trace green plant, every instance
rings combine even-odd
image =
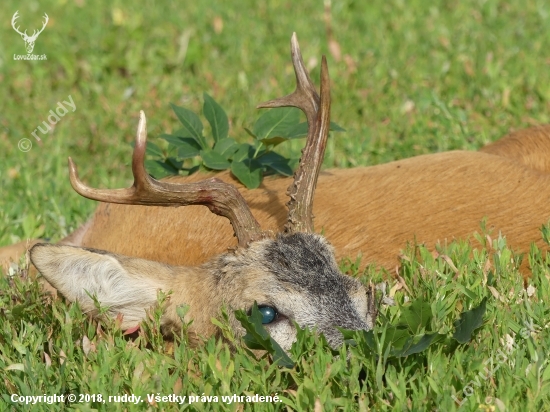
[[[163,134],[159,136],[169,144],[166,152],[153,143],[148,143],[147,152],[155,158],[147,162],[147,166],[153,176],[160,177],[181,174],[191,174],[202,168],[219,171],[230,169],[233,175],[248,188],[255,188],[259,186],[264,175],[269,174],[291,175],[299,159],[288,159],[273,150],[276,146],[286,141],[307,136],[307,123],[301,122],[299,110],[295,108],[285,108],[271,109],[260,116],[251,130],[244,128],[255,140],[251,143],[239,143],[229,136],[229,122],[224,109],[208,94],[204,93],[203,115],[210,125],[212,139],[207,139],[203,133],[203,125],[198,115],[188,109],[172,104],[172,108],[183,127],[170,134]],[[186,166],[185,160],[197,157],[201,158],[200,164]],[[331,131],[345,131],[340,126],[331,122]]]
[[[433,314],[430,303],[421,299],[417,299],[413,302],[401,308],[400,317],[392,323],[386,318],[381,319],[381,325],[370,331],[358,331],[342,330],[347,342],[353,346],[356,346],[359,353],[366,357],[375,357],[382,354],[386,359],[406,357],[424,352],[433,344],[437,344],[440,349],[449,352],[453,352],[457,344],[465,344],[471,341],[473,332],[482,326],[488,298],[484,298],[478,306],[470,310],[462,312],[459,319],[452,322],[455,329],[451,336],[437,332],[442,325],[432,325]]]
[[[439,349],[449,352],[453,352],[458,344],[467,344],[471,340],[473,332],[482,326],[487,304],[487,298],[482,299],[481,303],[470,310],[461,312],[459,319],[453,321],[454,331],[453,335],[439,333],[440,325],[432,325],[433,314],[430,303],[420,298],[413,302],[402,306],[400,310],[399,318],[391,321],[383,315],[379,320],[378,324],[374,330],[367,331],[341,330],[348,344],[352,346],[365,357],[374,357],[381,355],[388,359],[395,359],[418,354],[425,351],[433,344],[437,344]],[[255,302],[248,316],[244,311],[240,310],[235,311],[235,315],[247,333],[243,339],[248,348],[258,350],[264,350],[273,357],[274,363],[291,369],[296,365],[293,361],[269,335],[262,323],[262,316]],[[304,343],[298,338],[294,345],[293,352],[298,355],[304,351]]]
[[[444,245],[457,273],[444,258],[432,258],[433,247],[418,247],[419,259],[402,263],[400,274],[412,292],[399,288],[394,276],[371,267],[364,273],[359,270],[366,262],[341,268],[364,280],[387,279],[397,301],[406,296],[432,303],[433,325],[444,324],[437,333],[449,333],[460,312],[475,307],[488,295],[485,325],[476,331],[475,340],[445,354],[435,343],[422,353],[402,358],[362,357],[358,347],[351,347],[352,357],[334,357],[319,336],[298,332],[303,355],[291,354],[298,367],[287,369],[249,355],[241,345],[229,346],[213,337],[194,350],[183,341],[165,342],[165,351],[154,350],[148,332],[137,340],[128,339],[119,329],[92,321],[75,305],[40,295],[37,283],[24,275],[0,276],[0,410],[21,410],[27,406],[10,401],[11,394],[103,393],[108,401],[77,404],[37,404],[26,407],[34,411],[79,410],[278,410],[356,410],[442,410],[449,411],[550,410],[550,308],[550,253],[535,244],[523,259],[529,260],[533,276],[527,280],[534,293],[528,295],[506,244],[497,250],[474,239],[464,246]],[[118,144],[121,134],[134,135],[135,123],[127,118],[142,109],[153,119],[149,128],[157,135],[172,128],[173,119],[153,114],[168,101],[179,102],[183,93],[194,103],[197,91],[210,91],[227,110],[233,125],[246,124],[250,104],[280,93],[281,83],[293,80],[289,69],[283,81],[280,70],[288,63],[286,43],[294,30],[314,57],[329,52],[322,25],[324,9],[318,2],[302,2],[300,20],[288,2],[188,2],[184,8],[177,2],[156,2],[152,8],[137,2],[70,2],[46,0],[40,3],[6,0],[3,8],[25,14],[30,30],[46,11],[52,20],[36,44],[35,53],[49,56],[45,62],[13,61],[10,56],[24,53],[24,44],[8,23],[0,31],[5,58],[0,65],[2,96],[0,139],[1,164],[0,241],[4,246],[43,231],[43,235],[57,241],[87,221],[97,204],[75,194],[67,180],[66,156],[78,157],[83,179],[96,186],[123,187],[130,175],[122,170],[128,155],[127,144]],[[333,34],[342,51],[341,61],[329,58],[333,90],[332,113],[349,132],[349,138],[328,140],[327,167],[367,166],[438,151],[478,148],[512,130],[549,121],[550,71],[542,69],[550,42],[550,3],[542,1],[433,2],[396,0],[385,2],[332,1]],[[210,395],[278,394],[282,403],[149,403],[147,394]],[[51,109],[70,94],[78,107],[27,153],[20,152],[16,143],[44,121]],[[515,334],[515,350],[508,360],[492,365],[508,336]],[[142,394],[141,404],[109,402],[108,395]],[[286,157],[297,157],[300,141],[290,141],[276,149]],[[398,316],[407,304],[382,308],[388,316]],[[527,340],[519,333],[527,320],[536,326]],[[472,380],[475,392],[465,398],[462,389]],[[496,279],[489,292],[485,274]],[[223,30],[215,31],[214,21],[223,22]]]

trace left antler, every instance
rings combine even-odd
[[[159,181],[153,178],[146,172],[144,164],[147,138],[146,121],[144,112],[140,110],[140,118],[132,160],[132,170],[134,178],[134,183],[132,187],[124,189],[96,189],[85,185],[78,177],[76,166],[70,157],[69,160],[70,181],[75,191],[81,195],[90,199],[112,203],[139,205],[168,206],[206,205],[214,214],[226,217],[232,224],[239,246],[245,247],[251,242],[266,237],[267,233],[262,231],[260,226],[252,214],[243,197],[235,186],[215,178],[193,183],[182,184]]]

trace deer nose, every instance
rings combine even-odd
[[[338,328],[350,330],[363,330],[368,331],[372,329],[368,324],[357,315],[353,316],[349,316],[345,319],[338,319],[338,321],[331,324],[331,325],[320,330],[325,336],[327,340],[331,347],[335,349],[342,345],[344,339],[342,334]]]

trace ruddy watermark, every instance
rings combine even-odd
[[[462,399],[452,394],[451,397],[460,408],[467,400],[467,398],[473,395],[476,387],[481,388],[484,382],[493,378],[498,369],[509,361],[509,359],[513,359],[513,355],[518,347],[516,340],[512,335],[506,334],[503,344],[503,348],[498,350],[483,363],[484,367],[483,371],[478,372],[474,379],[470,380],[462,389]],[[531,319],[528,321],[524,321],[524,326],[519,332],[519,337],[525,340],[531,337],[537,330],[538,326],[534,324]],[[486,397],[485,402],[488,404],[494,400],[490,397]]]
[[[31,134],[39,143],[41,139],[38,135],[38,131],[43,135],[47,135],[58,122],[68,113],[70,108],[74,113],[76,109],[76,105],[73,100],[71,95],[69,95],[68,100],[63,100],[62,102],[58,102],[56,108],[49,111],[49,115],[47,117],[47,121],[43,121],[41,125],[34,129]],[[23,152],[27,152],[31,150],[32,146],[32,141],[27,138],[23,138],[18,143],[18,148]]]

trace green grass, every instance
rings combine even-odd
[[[550,5],[545,1],[426,2],[421,0],[376,2],[332,1],[332,30],[342,52],[340,62],[329,52],[322,2],[254,1],[198,2],[94,2],[62,0],[24,3],[4,0],[0,38],[0,246],[36,235],[58,240],[84,222],[96,205],[74,194],[67,179],[66,157],[72,155],[79,166],[82,179],[93,186],[120,187],[130,184],[130,154],[140,108],[147,112],[150,141],[178,127],[169,102],[200,112],[202,92],[210,93],[228,113],[232,136],[247,141],[243,127],[255,124],[257,103],[288,93],[294,88],[288,46],[291,33],[297,31],[305,61],[317,81],[321,54],[327,54],[332,82],[332,119],[348,130],[329,142],[325,167],[371,165],[420,154],[455,149],[475,149],[515,129],[550,121]],[[496,356],[507,336],[516,335],[516,349],[493,375],[477,384],[461,410],[498,410],[499,400],[511,410],[550,410],[548,356],[550,343],[547,326],[548,258],[538,258],[531,282],[537,292],[529,298],[511,299],[509,293],[522,294],[522,281],[514,266],[500,259],[506,248],[484,251],[479,247],[470,261],[468,246],[455,245],[447,253],[460,272],[457,276],[443,259],[431,260],[427,252],[417,251],[418,260],[402,264],[401,275],[414,294],[407,297],[433,301],[432,329],[446,334],[460,312],[490,296],[485,323],[472,342],[449,351],[430,349],[424,354],[397,360],[368,356],[353,347],[350,361],[335,357],[317,338],[306,338],[294,353],[298,366],[293,370],[279,369],[265,359],[256,361],[241,348],[232,355],[224,344],[211,340],[195,352],[187,349],[185,343],[166,344],[152,322],[137,340],[126,339],[114,324],[100,328],[80,313],[78,307],[40,297],[36,285],[21,275],[0,278],[0,394],[17,393],[28,395],[63,393],[225,395],[279,394],[285,401],[278,405],[245,404],[245,409],[294,408],[310,411],[317,398],[326,409],[393,410],[456,410],[464,387],[483,370],[485,361]],[[10,26],[11,15],[19,9],[21,30],[39,28],[45,11],[51,20],[36,42],[34,54],[47,54],[47,61],[13,61],[13,55],[25,53],[23,42]],[[46,119],[50,110],[70,95],[76,105],[38,145],[30,133]],[[145,410],[145,405],[126,405],[80,404],[80,410]],[[388,320],[398,316],[407,293],[400,290],[396,295],[399,306],[385,309]],[[492,294],[482,268],[488,258],[496,281]],[[531,338],[520,337],[525,320],[538,326]],[[27,154],[18,150],[18,141],[29,137],[35,145]],[[286,155],[297,156],[303,140],[282,147]],[[385,276],[368,268],[364,278]],[[197,404],[190,409],[209,409],[213,404]],[[217,405],[221,409],[238,410],[236,405]],[[176,409],[175,405],[159,404],[159,409]]]
[[[550,377],[547,297],[550,293],[548,273],[550,255],[533,248],[530,256],[535,268],[528,292],[524,290],[516,259],[501,237],[473,253],[469,244],[459,242],[439,251],[447,257],[434,259],[430,251],[420,247],[409,251],[399,273],[408,290],[395,293],[397,306],[382,306],[374,341],[370,347],[359,336],[356,346],[340,349],[337,358],[323,340],[303,331],[290,354],[296,363],[295,369],[280,368],[265,357],[258,361],[236,341],[225,320],[221,322],[223,335],[235,349],[233,354],[228,345],[212,338],[195,350],[190,350],[184,332],[172,342],[164,340],[159,332],[160,310],[153,311],[136,338],[126,338],[114,320],[99,324],[84,316],[78,306],[41,296],[37,284],[27,279],[24,272],[9,278],[0,278],[0,309],[2,316],[0,335],[0,366],[4,371],[1,395],[8,406],[10,393],[25,396],[47,394],[102,394],[102,401],[73,403],[76,410],[176,410],[178,406],[168,400],[149,403],[146,396],[196,396],[189,410],[240,410],[236,404],[229,404],[221,396],[279,396],[280,403],[241,402],[246,410],[313,410],[317,401],[327,410],[460,410],[519,410],[550,410]],[[406,300],[430,302],[430,322],[418,331],[418,337],[429,331],[447,335],[452,334],[459,313],[479,304],[482,298],[489,298],[482,327],[474,333],[472,341],[462,345],[434,344],[421,353],[402,358],[389,356],[390,328],[407,308]],[[379,281],[381,274],[371,269],[359,273],[355,263],[347,262],[342,268],[352,275]],[[109,396],[121,396],[138,395],[144,401],[136,405],[109,400]],[[53,410],[51,405],[37,404],[33,410]]]

